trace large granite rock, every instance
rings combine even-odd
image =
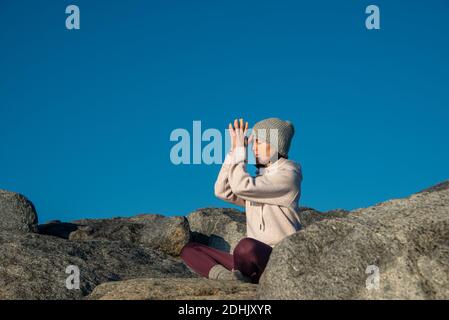
[[[230,252],[234,249],[237,244],[241,239],[246,237],[246,218],[245,213],[235,209],[227,208],[202,208],[191,213],[187,216],[192,234],[191,239],[194,241],[199,242],[218,249]],[[311,208],[305,207],[300,207],[299,214],[303,229],[314,223],[322,220],[343,218],[347,215],[349,211],[342,209],[338,209],[325,212],[321,212]]]
[[[331,210],[326,212],[321,212],[312,208],[304,207],[300,207],[299,212],[299,216],[302,228],[306,228],[314,223],[325,220],[334,219],[338,219],[343,218],[347,216],[349,212],[348,210],[340,209]]]
[[[371,207],[348,211],[340,209],[322,213],[310,208],[301,208],[300,215],[304,228],[276,245],[259,285],[206,280],[193,273],[177,256],[189,238],[223,250],[232,251],[238,241],[246,236],[245,214],[235,209],[206,208],[195,211],[187,217],[165,217],[157,215],[143,215],[127,218],[82,220],[71,222],[54,221],[37,227],[37,217],[33,204],[20,195],[5,191],[0,192],[0,299],[124,299],[408,299],[449,299],[449,180],[406,198],[387,201]],[[77,266],[80,271],[80,289],[66,289],[66,279],[71,276],[65,272],[68,266]],[[369,273],[378,270],[379,278]]]
[[[199,242],[224,251],[231,252],[231,254],[237,244],[241,239],[246,237],[246,220],[245,213],[235,209],[229,208],[202,208],[190,213],[187,217],[189,223],[192,236],[192,241]]]
[[[60,238],[30,233],[26,234],[16,232],[0,231],[0,299],[80,299],[91,292],[99,283],[142,277],[160,278],[171,277],[197,277],[178,259],[169,256],[159,251],[128,242],[116,242],[100,240],[86,241],[71,241]],[[70,290],[66,288],[66,279],[71,274],[66,274],[66,268],[71,265],[77,266],[80,271],[80,290],[74,289]]]
[[[174,217],[167,217],[155,214],[143,214],[128,218],[96,219],[86,219],[65,223],[59,221],[55,221],[39,226],[39,231],[41,234],[52,235],[76,241],[84,240],[104,240],[126,242],[143,245],[143,246],[159,250],[174,256],[178,256],[182,248],[190,239],[190,233],[188,221],[185,217],[178,216]]]
[[[65,239],[69,239],[71,233],[77,230],[78,230],[78,225],[74,223],[64,222],[59,221],[61,220],[54,220],[47,222],[48,223],[38,225],[38,233],[44,235],[49,235],[59,237]]]
[[[161,300],[226,300],[230,299],[235,300],[251,300],[256,298],[256,285],[234,281],[212,280],[203,278],[199,279],[183,279],[179,278],[161,279],[156,279],[148,278],[146,279],[135,279],[131,280],[105,283],[98,286],[94,290],[88,297],[88,299],[95,300]]]
[[[352,211],[345,218],[318,222],[293,235],[289,236],[274,248],[266,269],[260,280],[258,291],[259,298],[268,299],[449,299],[449,181],[443,183],[406,198],[392,200],[370,207]]]
[[[17,193],[4,190],[0,190],[0,230],[7,230],[21,232],[36,232],[38,220],[35,208],[33,204],[28,199],[22,195]]]

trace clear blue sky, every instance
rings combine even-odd
[[[246,117],[252,124],[261,119],[274,116],[293,121],[297,130],[290,157],[302,164],[304,176],[301,204],[321,210],[364,207],[392,198],[404,196],[449,178],[449,2],[445,0],[421,1],[249,1],[142,1],[26,1],[0,0],[0,188],[23,193],[35,203],[41,222],[52,219],[69,220],[84,217],[127,216],[142,213],[182,215],[201,207],[229,205],[213,197],[213,185],[220,165],[173,165],[170,161],[170,132],[176,128],[192,128],[192,120],[201,120],[203,128],[225,128],[234,117]],[[368,31],[365,27],[365,7],[376,3],[381,9],[381,31]],[[65,7],[70,4],[79,5],[81,12],[81,30],[70,31],[65,28]]]

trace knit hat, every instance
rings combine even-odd
[[[253,126],[252,132],[253,136],[258,139],[276,147],[279,154],[287,158],[289,150],[294,133],[294,128],[293,124],[289,121],[285,121],[278,118],[269,118],[258,122]]]

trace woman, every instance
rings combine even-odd
[[[298,214],[299,202],[301,191],[302,174],[300,165],[288,159],[288,154],[294,132],[292,123],[276,118],[270,118],[257,122],[249,139],[247,139],[248,123],[244,124],[243,119],[233,121],[235,125],[229,124],[232,145],[219,173],[215,185],[215,195],[228,202],[241,206],[246,209],[247,237],[239,241],[232,254],[194,242],[189,243],[181,250],[181,258],[192,269],[204,277],[212,279],[223,279],[257,283],[266,266],[273,247],[283,239],[299,230],[301,226]],[[251,142],[258,170],[255,177],[250,176],[246,170],[247,160],[247,145]]]

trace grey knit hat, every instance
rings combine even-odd
[[[289,121],[285,121],[278,118],[270,118],[257,122],[252,129],[253,136],[258,139],[276,147],[278,152],[284,157],[288,157],[289,150],[294,133],[294,128],[293,124]]]

